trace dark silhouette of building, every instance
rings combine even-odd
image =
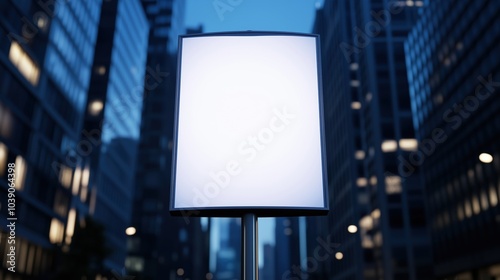
[[[329,221],[329,228],[326,232],[321,226],[313,233],[308,232],[308,256],[312,257],[319,244],[318,237],[330,244],[327,256],[315,258],[306,269],[308,274],[320,279],[429,279],[431,275],[429,239],[426,232],[423,187],[417,176],[408,177],[398,171],[398,157],[407,155],[417,149],[412,121],[403,42],[418,16],[422,1],[365,1],[325,1],[324,7],[318,11],[313,32],[321,34],[326,139],[329,164],[330,213],[327,219],[315,218],[316,223],[325,224]]]
[[[299,233],[299,219],[296,217],[279,217],[275,219],[275,224],[274,235],[275,233],[274,260],[263,263],[266,270],[271,270],[270,265],[274,265],[273,271],[274,273],[272,278],[262,278],[265,279],[282,279],[283,275],[286,275],[288,271],[292,270],[293,266],[301,267]],[[264,255],[264,259],[272,257]],[[264,251],[265,254],[270,253]],[[266,250],[265,246],[263,250]]]
[[[264,244],[263,249],[264,250],[263,255],[263,265],[260,269],[259,274],[259,279],[262,280],[266,280],[281,279],[275,277],[275,247],[270,244]]]
[[[131,225],[136,229],[136,233],[128,238],[128,254],[126,265],[128,273],[140,279],[205,279],[208,272],[208,229],[201,226],[200,219],[191,217],[171,217],[169,213],[172,152],[176,81],[176,56],[178,35],[185,33],[184,21],[185,1],[161,0],[148,1],[143,0],[142,5],[149,23],[149,35],[144,87],[145,93],[143,102],[142,117],[135,183],[134,205]]]
[[[400,169],[409,175],[420,169],[426,190],[435,274],[438,279],[500,279],[500,273],[500,209],[499,203],[500,183],[500,147],[498,143],[500,127],[500,55],[499,51],[500,33],[500,1],[431,1],[406,41],[407,62],[414,122],[420,144],[419,150],[400,159]]]
[[[211,252],[215,254],[216,262],[215,271],[211,272],[215,275],[214,279],[229,280],[240,279],[241,275],[241,223],[239,218],[216,218],[214,229],[218,232],[218,249]]]
[[[131,225],[132,206],[136,153],[139,134],[146,60],[148,26],[146,17],[138,0],[102,1],[102,6],[94,58],[82,137],[95,145],[88,153],[90,173],[89,184],[95,188],[91,195],[94,218],[105,226],[106,242],[112,253],[105,260],[105,267],[108,271],[121,272],[124,268],[126,253],[126,229]]]
[[[5,257],[9,252],[7,247],[10,230],[4,222],[0,227],[0,252],[2,256],[0,279],[30,279],[54,276],[60,262],[58,254],[70,246],[76,223],[89,212],[91,202],[89,198],[93,187],[88,184],[89,170],[86,165],[84,147],[87,143],[80,139],[91,72],[101,5],[101,1],[21,1],[1,0],[0,5],[0,208],[0,218],[6,222],[8,190],[8,163],[15,163],[15,218],[15,239],[16,261],[15,273],[9,272]]]

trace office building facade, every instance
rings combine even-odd
[[[500,152],[498,143],[500,124],[500,102],[498,93],[500,89],[500,58],[498,46],[500,39],[500,4],[496,1],[431,1],[406,41],[407,62],[414,123],[420,145],[419,150],[402,159],[402,170],[409,174],[420,168],[428,202],[429,221],[436,279],[500,279],[500,243],[497,237],[500,232],[500,208],[498,204],[500,191]]]
[[[16,262],[15,273],[9,272],[7,263],[3,260],[0,279],[18,279],[42,277],[55,277],[58,272],[61,252],[69,248],[79,218],[88,214],[91,207],[87,195],[90,190],[88,183],[89,172],[83,159],[78,154],[83,119],[98,28],[101,1],[16,1],[2,0],[0,4],[0,28],[1,32],[0,49],[0,176],[1,218],[6,221],[7,208],[8,172],[8,163],[15,163],[15,196],[16,235],[15,240]],[[1,255],[6,256],[11,245],[7,241],[10,230],[1,225]]]
[[[310,243],[313,239],[317,244],[308,244],[308,255],[313,256],[318,244],[317,237],[330,241],[331,249],[325,258],[315,259],[318,265],[305,268],[316,279],[429,279],[431,275],[429,238],[426,229],[423,188],[418,176],[406,176],[398,171],[398,158],[418,149],[412,122],[404,52],[404,40],[418,17],[419,10],[425,5],[422,1],[367,1],[326,1],[323,8],[319,10],[313,32],[321,34],[326,139],[329,164],[330,215],[323,222],[329,221],[329,229],[317,229],[315,235],[307,236]]]
[[[97,40],[97,46],[93,62],[90,87],[88,97],[82,139],[86,139],[92,145],[88,147],[88,159],[91,172],[90,183],[95,190],[91,195],[92,202],[95,207],[93,215],[97,221],[104,225],[106,241],[105,245],[110,252],[104,263],[104,268],[108,271],[121,272],[124,268],[126,254],[126,229],[131,223],[136,156],[136,152],[140,134],[140,127],[147,48],[148,24],[139,0],[128,1],[103,1]]]
[[[208,227],[202,228],[199,218],[187,217],[171,217],[169,213],[171,170],[175,102],[177,35],[186,33],[184,25],[185,1],[160,0],[150,1],[141,1],[149,24],[148,50],[145,74],[143,106],[135,181],[134,205],[131,224],[136,230],[136,234],[128,238],[128,254],[126,262],[127,273],[139,279],[205,279],[208,272]]]

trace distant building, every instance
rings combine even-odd
[[[260,280],[266,280],[281,279],[279,278],[275,278],[275,255],[276,257],[274,245],[268,244],[264,244],[263,249],[264,247],[263,258],[263,267],[260,268],[259,277]]]
[[[241,220],[237,218],[218,218],[215,223],[219,226],[215,228],[219,235],[218,238],[218,244],[217,249],[212,251],[216,257],[216,267],[213,274],[215,275],[214,279],[227,280],[239,279],[241,275]],[[209,245],[213,246],[216,244],[211,244]]]
[[[84,159],[83,143],[80,138],[87,99],[101,6],[101,1],[21,1],[1,0],[0,5],[0,213],[0,218],[5,222],[7,213],[8,163],[15,163],[16,227],[16,273],[11,273],[6,269],[10,266],[6,263],[8,230],[6,222],[0,226],[0,252],[3,260],[0,266],[0,279],[33,279],[53,277],[60,266],[59,251],[67,249],[72,239],[76,223],[92,210],[90,195],[93,187],[88,184],[89,172]]]
[[[500,34],[500,1],[431,1],[406,41],[407,62],[414,123],[420,145],[419,151],[402,158],[401,169],[408,174],[421,169],[428,207],[435,275],[439,279],[500,279],[500,208],[499,203],[500,195],[500,54],[499,50]]]
[[[432,273],[429,240],[426,229],[423,188],[418,176],[406,176],[398,171],[398,157],[407,155],[417,149],[412,121],[403,43],[417,18],[423,1],[386,1],[364,0],[360,1],[325,1],[324,6],[318,13],[313,32],[320,34],[322,46],[323,88],[329,175],[330,211],[328,218],[313,218],[308,224],[308,256],[314,256],[314,251],[321,246],[317,238],[331,243],[328,258],[315,258],[305,270],[315,279],[429,279]],[[328,222],[330,228],[324,229]]]
[[[110,271],[120,272],[124,269],[126,253],[126,239],[125,230],[131,223],[136,153],[140,132],[141,113],[147,49],[148,24],[139,0],[120,0],[118,1],[103,1],[94,59],[88,96],[82,139],[96,144],[89,153],[90,167],[90,179],[89,183],[92,187],[91,200],[96,209],[93,213],[96,220],[105,226],[105,233],[107,244],[112,253],[105,261],[105,268]]]

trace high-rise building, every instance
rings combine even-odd
[[[420,145],[419,150],[401,159],[401,169],[409,175],[420,169],[425,187],[434,260],[434,271],[437,279],[500,279],[500,242],[498,238],[500,231],[500,147],[498,143],[500,127],[500,59],[499,47],[500,37],[500,1],[431,1],[406,41],[407,62],[414,123]]]
[[[148,24],[139,0],[115,0],[113,1],[103,1],[94,59],[88,96],[82,139],[95,145],[88,153],[90,173],[89,183],[93,190],[90,195],[94,209],[93,213],[96,220],[105,226],[106,247],[110,250],[110,255],[105,259],[104,268],[110,271],[120,272],[124,269],[126,254],[126,228],[131,225],[132,208],[134,189],[134,179],[137,147],[140,134],[140,127],[147,48]]]
[[[214,273],[216,279],[226,280],[239,279],[241,275],[241,219],[235,218],[219,218],[213,223],[217,224],[213,227],[218,235],[216,236],[218,245],[210,244],[212,246],[217,247],[211,252],[215,255],[216,265]]]
[[[308,246],[308,254],[312,259],[306,271],[318,279],[430,279],[429,239],[426,233],[423,187],[417,176],[408,177],[398,171],[398,158],[418,149],[412,122],[403,43],[418,17],[418,11],[425,4],[421,1],[364,0],[360,1],[325,1],[324,7],[319,12],[313,32],[321,34],[326,139],[327,143],[330,201],[329,230],[320,229],[314,234],[308,233],[308,240],[312,242],[320,238],[330,244],[327,256],[319,255],[315,258],[314,250],[319,250],[319,241]]]
[[[280,279],[275,277],[275,249],[273,245],[265,243],[263,247],[263,263],[264,263],[262,267],[260,268],[259,273],[259,279],[263,280],[267,280]],[[280,254],[283,252],[279,252]]]
[[[185,33],[184,21],[185,1],[163,0],[143,0],[142,5],[149,23],[149,35],[144,87],[145,93],[143,105],[135,184],[134,205],[131,225],[136,229],[136,234],[128,238],[128,254],[126,265],[128,273],[140,279],[204,279],[208,270],[208,229],[202,226],[199,218],[187,217],[171,217],[169,213],[172,152],[173,140],[176,80],[176,58],[178,35]]]
[[[82,143],[80,139],[98,27],[101,1],[21,1],[1,0],[0,5],[0,205],[0,216],[5,222],[8,208],[7,197],[8,192],[9,164],[14,164],[15,182],[15,244],[7,241],[12,231],[3,222],[0,229],[0,251],[3,261],[10,251],[10,246],[14,246],[16,254],[15,273],[8,272],[10,265],[4,260],[1,265],[0,279],[19,279],[43,277],[53,277],[59,268],[58,252],[70,245],[78,218],[88,214],[90,201],[87,195],[91,188],[88,184],[89,172],[81,155]]]
[[[264,247],[264,266],[267,276],[271,272],[266,272],[272,269],[273,277],[261,278],[265,280],[280,279],[285,275],[286,276],[288,271],[291,271],[293,266],[300,267],[301,263],[300,254],[299,229],[299,218],[295,217],[277,217],[275,220],[274,237],[275,243],[273,248],[274,252],[268,252],[272,249]],[[274,256],[274,260],[265,261],[272,257],[266,253]],[[273,267],[270,267],[272,263]]]

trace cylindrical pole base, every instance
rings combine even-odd
[[[244,215],[242,219],[242,280],[257,280],[258,278],[258,221],[257,215],[249,213]]]

